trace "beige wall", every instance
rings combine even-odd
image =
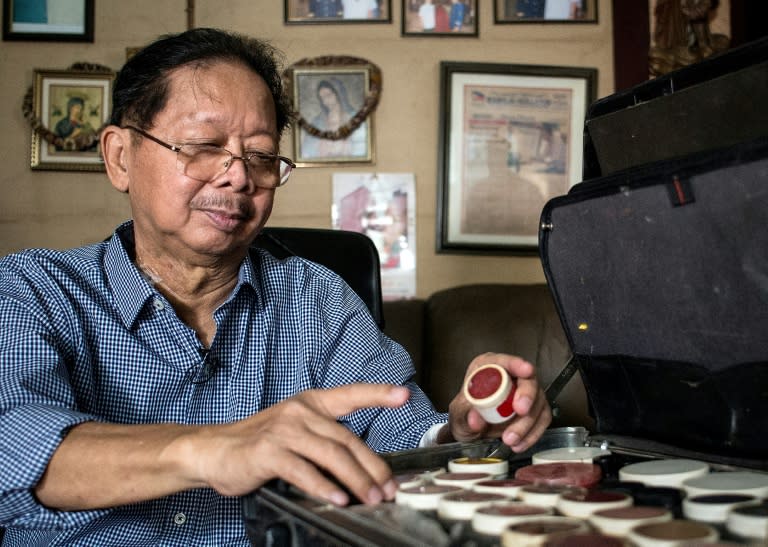
[[[278,193],[271,225],[330,227],[331,175],[338,171],[415,172],[417,188],[417,294],[422,297],[449,286],[474,282],[536,282],[544,280],[539,258],[435,254],[436,227],[439,67],[440,60],[593,67],[599,70],[598,98],[613,92],[611,1],[599,1],[599,25],[493,25],[492,0],[480,0],[479,38],[400,37],[401,0],[392,0],[394,21],[390,24],[346,25],[283,25],[282,0],[196,0],[196,25],[232,29],[266,38],[285,51],[287,65],[305,57],[325,55],[351,55],[365,58],[382,68],[384,89],[376,116],[376,163],[372,165],[300,169]],[[63,69],[80,60],[120,68],[127,48],[141,45],[162,33],[182,31],[187,27],[184,0],[98,0],[96,9],[94,44],[26,42],[0,42],[0,161],[0,255],[29,246],[64,248],[95,241],[110,234],[115,225],[130,215],[125,196],[113,190],[103,173],[31,171],[29,166],[31,130],[21,111],[22,98],[33,80],[33,69]],[[282,149],[290,155],[291,143],[287,135]]]

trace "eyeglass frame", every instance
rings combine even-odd
[[[215,176],[221,176],[227,172],[235,159],[242,160],[247,172],[250,167],[250,160],[254,157],[270,158],[285,163],[289,168],[287,174],[283,177],[278,177],[278,184],[274,186],[260,186],[255,180],[254,183],[257,187],[267,189],[275,189],[286,184],[292,171],[296,168],[295,162],[289,158],[284,156],[260,150],[252,151],[245,156],[237,156],[225,148],[217,145],[206,145],[222,150],[230,155],[230,159],[221,173]],[[184,146],[192,146],[189,144],[177,146],[166,142],[156,137],[144,130],[131,124],[127,124],[119,127],[122,129],[129,129],[134,131],[169,150],[177,154],[177,162],[179,161],[178,156]]]

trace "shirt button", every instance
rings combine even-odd
[[[177,525],[181,525],[185,524],[187,520],[187,516],[184,513],[180,512],[176,514],[175,514],[173,518],[175,524]]]
[[[159,298],[155,298],[153,302],[153,306],[156,310],[160,311],[164,309],[165,305],[164,304]]]

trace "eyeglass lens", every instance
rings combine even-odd
[[[198,180],[212,180],[224,174],[238,158],[247,164],[247,173],[252,182],[258,187],[273,188],[280,186],[286,182],[292,170],[292,165],[281,158],[265,153],[250,153],[243,157],[235,156],[225,149],[220,147],[205,145],[184,145],[178,152],[179,168],[185,175]]]

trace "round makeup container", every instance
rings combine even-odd
[[[600,457],[612,454],[609,450],[598,448],[600,447],[562,447],[543,451],[533,454],[532,459],[532,464],[537,464],[561,462],[568,462],[593,463],[594,459]]]
[[[502,546],[507,547],[535,547],[544,545],[556,539],[571,535],[590,531],[588,524],[584,520],[563,516],[552,516],[548,517],[537,517],[508,525],[501,534]]]
[[[587,518],[596,511],[603,509],[622,508],[631,506],[633,502],[632,498],[628,495],[624,493],[598,490],[589,490],[585,492],[566,492],[561,494],[557,502],[556,507],[559,512],[564,515],[579,518]]]
[[[564,485],[533,484],[521,487],[518,496],[524,503],[532,505],[552,508],[556,507],[561,495],[568,493],[586,494],[586,489]]]
[[[495,364],[487,364],[474,371],[466,380],[463,387],[463,394],[470,403],[481,415],[487,423],[502,423],[511,419],[514,415],[513,400],[516,389],[516,382],[503,367]]]
[[[461,473],[467,472],[474,473],[489,473],[495,478],[502,478],[507,476],[509,466],[508,461],[499,458],[487,457],[476,458],[464,457],[452,459],[448,463],[448,469],[450,472]]]
[[[684,520],[675,519],[665,522],[639,525],[631,529],[628,534],[628,539],[638,547],[676,547],[687,544],[702,544],[719,540],[719,535],[714,527],[707,524]]]
[[[731,534],[749,541],[757,541],[763,543],[768,543],[768,501],[763,501],[761,504],[755,505],[737,507],[731,510],[726,519],[726,528]]]
[[[768,474],[748,471],[725,471],[721,472],[714,472],[698,477],[688,479],[683,482],[682,486],[688,497],[711,494],[732,493],[750,495],[760,498],[768,498]]]
[[[741,494],[712,494],[710,495],[702,495],[684,498],[682,502],[683,513],[686,518],[693,520],[715,524],[721,524],[725,522],[730,511],[737,507],[751,505],[758,505],[759,499],[753,496]]]
[[[685,480],[706,475],[709,471],[709,464],[700,461],[685,459],[662,459],[635,463],[625,466],[619,470],[619,480],[641,482],[649,486],[671,487],[680,488]]]
[[[551,540],[546,543],[546,547],[631,547],[628,541],[621,538],[604,535],[598,532],[588,532],[569,535],[564,537]]]
[[[507,498],[503,495],[491,493],[484,493],[466,490],[462,492],[452,493],[442,497],[438,502],[437,509],[437,513],[438,517],[449,520],[470,520],[478,508],[495,503],[505,501]]]
[[[441,485],[458,486],[467,489],[471,489],[475,483],[486,480],[493,479],[493,474],[477,472],[472,473],[466,472],[461,473],[447,472],[434,475],[431,480],[436,484]]]
[[[556,484],[589,488],[596,485],[602,477],[602,473],[598,465],[576,462],[558,462],[542,464],[530,465],[519,468],[515,473],[515,479],[524,480],[534,484]]]
[[[631,506],[620,508],[599,510],[593,513],[588,517],[588,521],[598,530],[604,534],[622,537],[626,537],[631,529],[638,525],[670,521],[673,517],[672,513],[668,510],[662,507],[640,506]]]
[[[531,520],[537,517],[544,517],[554,515],[553,509],[544,507],[530,505],[516,501],[495,503],[478,508],[475,512],[472,518],[472,529],[484,535],[500,536],[506,526],[526,520]]]
[[[463,491],[461,487],[429,484],[397,490],[395,498],[395,502],[400,505],[404,505],[419,510],[436,510],[440,499],[444,496],[453,493],[458,493]]]
[[[492,479],[475,483],[472,487],[473,490],[480,492],[489,492],[501,494],[511,499],[519,497],[519,492],[522,487],[531,484],[527,482],[514,479]]]

